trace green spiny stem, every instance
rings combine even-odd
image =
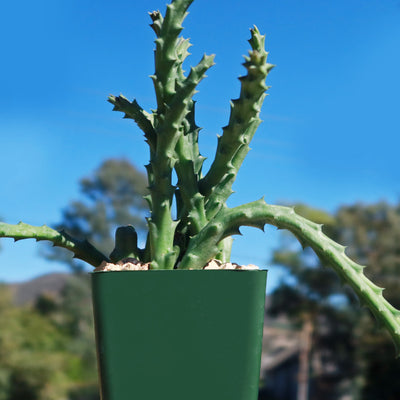
[[[177,42],[176,47],[176,54],[178,62],[177,63],[177,75],[178,81],[182,82],[185,78],[184,71],[182,67],[183,63],[185,60],[190,54],[188,50],[191,45],[189,39],[185,39],[181,37],[180,37]]]
[[[180,82],[176,92],[171,100],[169,105],[166,105],[166,109],[163,115],[158,115],[158,125],[156,128],[157,140],[163,141],[159,146],[158,144],[156,152],[165,152],[171,158],[173,157],[177,141],[178,141],[182,133],[182,124],[184,119],[190,110],[191,97],[195,94],[195,90],[200,81],[204,78],[206,72],[214,63],[214,55],[204,55],[197,66],[191,68],[189,75],[184,81]],[[168,145],[166,149],[162,145]]]
[[[129,225],[127,226],[122,226],[117,228],[115,235],[115,247],[110,255],[110,259],[114,264],[125,258],[131,257],[142,261],[142,252],[137,246],[137,233],[133,226]]]
[[[205,213],[204,198],[199,191],[198,184],[204,159],[200,154],[198,143],[198,136],[200,129],[196,124],[195,119],[195,102],[191,99],[188,104],[188,113],[183,121],[182,127],[183,131],[178,141],[175,149],[175,153],[177,161],[175,168],[178,178],[176,198],[183,201],[177,201],[177,214],[181,220],[177,230],[184,230],[191,235],[197,234],[199,231],[207,222]],[[176,51],[180,63],[177,68],[177,88],[186,80],[182,66],[183,62],[189,54],[188,49],[191,45],[189,40],[181,38],[180,42],[177,45]],[[189,229],[186,229],[186,224]]]
[[[202,167],[205,160],[205,157],[200,154],[198,141],[199,133],[202,128],[198,127],[195,121],[195,106],[197,102],[193,101],[189,106],[189,112],[186,118],[188,123],[188,128],[185,132],[185,137],[191,150],[191,154],[192,154],[191,158],[193,162],[194,173],[200,180]]]
[[[345,253],[345,247],[328,238],[322,231],[322,225],[310,221],[296,214],[293,208],[281,206],[267,205],[264,200],[260,200],[230,209],[224,207],[216,216],[196,237],[192,239],[188,249],[187,256],[182,259],[180,268],[199,268],[214,256],[219,241],[233,234],[240,234],[239,226],[253,226],[262,229],[266,223],[275,226],[279,229],[286,229],[293,233],[304,247],[310,246],[323,261],[330,265],[344,282],[353,288],[362,303],[368,306],[378,321],[386,327],[395,344],[397,355],[400,355],[400,311],[393,307],[382,295],[383,289],[372,283],[363,273],[364,267],[349,259]]]
[[[179,63],[176,52],[178,37],[183,28],[181,24],[187,14],[187,10],[193,0],[174,0],[171,4],[167,5],[167,9],[164,20],[158,12],[150,14],[153,21],[152,27],[157,36],[155,54],[155,72],[152,77],[157,99],[158,113],[160,115],[164,112],[166,104],[167,106],[175,92],[175,85],[177,72],[176,68]]]
[[[177,184],[182,202],[178,204],[178,214],[181,218],[188,217],[187,222],[190,226],[190,235],[197,234],[200,230],[207,222],[204,203],[204,196],[200,194],[198,186],[199,176],[204,158],[200,156],[197,139],[199,129],[194,123],[194,117],[191,124],[186,117],[187,126],[180,138],[175,149],[177,161],[175,168],[178,178]]]
[[[240,78],[241,84],[240,97],[232,102],[229,122],[227,126],[223,128],[223,134],[219,139],[215,158],[207,174],[200,182],[200,191],[206,196],[207,204],[207,217],[212,218],[231,193],[231,188],[240,167],[249,150],[249,144],[256,130],[260,123],[259,114],[265,96],[265,92],[268,88],[265,84],[265,79],[274,65],[267,63],[267,53],[264,45],[265,37],[261,35],[256,27],[251,32],[251,38],[249,42],[252,48],[244,64],[248,74]]]
[[[145,248],[142,250],[140,250],[141,254],[141,256],[140,260],[145,263],[150,262],[151,262],[151,253],[150,244],[149,233],[147,233],[146,243],[145,244]]]
[[[42,241],[46,240],[52,242],[54,246],[62,247],[69,250],[74,253],[74,257],[82,260],[90,264],[95,267],[97,267],[104,261],[108,261],[110,260],[86,240],[76,240],[64,231],[57,231],[45,225],[39,227],[26,224],[21,222],[15,225],[0,222],[0,237],[12,238],[16,241],[24,239],[36,239],[36,241]]]
[[[215,256],[215,259],[219,260],[224,263],[230,262],[232,246],[233,244],[233,238],[231,237],[226,237],[226,238],[220,241],[217,246],[218,248],[218,252]]]
[[[129,118],[134,120],[137,124],[139,128],[143,131],[150,150],[150,159],[154,158],[154,152],[155,154],[157,136],[154,127],[154,115],[148,113],[140,107],[135,99],[131,102],[121,95],[117,97],[110,95],[108,101],[114,105],[113,111],[119,111],[125,113],[124,118]],[[151,164],[147,164],[146,167],[149,186],[153,185],[154,179],[153,172]],[[152,208],[151,195],[143,196],[148,201],[150,211]]]
[[[191,69],[189,76],[185,77],[182,68],[182,64],[188,54],[189,41],[178,37],[182,29],[181,24],[187,13],[187,9],[193,0],[176,0],[166,7],[168,8],[164,19],[158,11],[150,14],[153,22],[151,26],[156,34],[155,67],[155,73],[152,77],[157,99],[157,110],[151,119],[135,102],[130,103],[124,98],[111,97],[110,100],[118,110],[124,111],[127,117],[132,117],[145,132],[148,141],[150,145],[150,163],[147,167],[150,195],[147,199],[151,210],[151,217],[148,221],[149,227],[149,242],[145,247],[151,250],[152,268],[172,268],[176,260],[177,254],[177,248],[173,244],[174,233],[176,225],[171,216],[171,206],[174,189],[171,183],[172,170],[178,158],[175,152],[176,144],[183,135],[185,122],[196,135],[195,125],[190,126],[190,121],[185,119],[193,106],[192,98],[196,86],[202,78],[205,72],[213,63],[213,57],[205,56],[196,67]],[[193,200],[197,205],[199,195]],[[185,174],[186,182],[189,175]]]
[[[173,269],[178,255],[177,248],[174,244],[174,240],[176,224],[172,219],[171,213],[172,199],[175,190],[171,183],[172,171],[176,162],[175,155],[175,150],[178,140],[183,135],[182,128],[183,121],[189,111],[188,106],[198,84],[203,78],[207,69],[213,65],[213,56],[204,56],[197,66],[192,67],[189,75],[179,86],[164,114],[158,120],[159,124],[156,129],[157,139],[156,151],[150,161],[152,171],[150,186],[151,202],[152,208],[149,223],[150,240],[152,255],[152,268]]]
[[[163,23],[163,19],[164,19],[160,11],[154,11],[150,13],[149,14],[149,15],[153,22],[150,26],[156,34],[156,35],[158,38],[161,32],[161,28]]]
[[[205,158],[200,154],[198,142],[199,133],[201,128],[196,125],[195,118],[195,101],[191,100],[188,105],[189,111],[183,122],[183,134],[178,143],[176,150],[178,163],[180,159],[185,160],[192,160],[192,168],[189,169],[192,176],[190,180],[196,181],[196,187],[199,180],[200,180],[202,167]],[[190,173],[185,170],[185,174]]]
[[[133,119],[144,133],[147,141],[150,147],[150,149],[154,149],[156,144],[156,136],[155,131],[153,125],[153,115],[148,113],[142,109],[139,105],[135,99],[131,102],[122,95],[116,97],[111,94],[108,99],[109,102],[114,105],[113,111],[119,111],[125,113],[124,119],[125,118]]]

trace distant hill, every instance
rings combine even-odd
[[[13,283],[5,285],[11,290],[14,300],[15,305],[25,305],[33,303],[38,296],[45,293],[57,297],[65,286],[71,275],[67,273],[51,273],[49,274],[43,275],[28,281],[19,283]]]

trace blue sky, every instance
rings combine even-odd
[[[225,1],[196,0],[191,7],[183,33],[193,44],[188,66],[196,64],[204,53],[216,53],[216,63],[200,86],[196,96],[198,124],[203,127],[200,143],[203,155],[212,158],[217,136],[228,120],[230,99],[238,96],[239,82],[236,78],[244,72],[242,56],[248,52],[249,28],[255,24],[265,34],[270,62],[277,65],[268,78],[270,89],[261,116],[264,121],[255,137],[249,154],[236,181],[229,205],[236,205],[265,196],[267,202],[301,202],[333,212],[339,205],[357,202],[398,201],[400,192],[399,150],[400,146],[399,100],[400,86],[400,4],[398,0],[281,0]],[[146,110],[155,106],[152,84],[148,77],[153,71],[153,34],[147,12],[156,9],[165,10],[164,0],[110,1],[43,0],[36,2],[24,1],[3,3],[1,15],[2,61],[0,68],[0,138],[1,160],[0,217],[10,223],[25,222],[36,225],[57,223],[60,219],[61,211],[71,200],[79,198],[78,182],[81,177],[89,174],[107,157],[126,157],[139,166],[148,162],[148,155],[140,131],[130,122],[111,112],[112,107],[106,100],[108,94],[123,94],[131,99],[135,97]],[[38,254],[38,248],[32,240],[12,244],[11,240],[3,240],[0,255],[0,281],[18,281],[28,279],[45,272],[66,270],[63,265],[43,260]],[[255,263],[265,268],[278,237],[274,229],[267,229],[267,234],[244,228],[245,237],[237,238],[233,259],[241,263]],[[271,269],[270,288],[275,285],[280,275],[279,270]]]

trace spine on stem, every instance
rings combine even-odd
[[[208,172],[200,182],[200,189],[206,200],[206,212],[208,220],[214,216],[232,193],[232,186],[242,162],[250,149],[249,144],[253,137],[256,130],[261,122],[259,115],[265,96],[265,92],[268,88],[265,83],[266,77],[274,66],[266,62],[268,54],[265,50],[265,37],[263,37],[255,26],[251,31],[251,37],[249,41],[252,49],[243,64],[248,74],[240,78],[241,84],[241,89],[239,98],[231,102],[231,111],[228,125],[223,128],[223,134],[219,138],[215,158]]]

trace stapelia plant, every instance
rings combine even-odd
[[[195,103],[192,98],[197,86],[213,63],[213,56],[205,55],[187,75],[181,67],[188,54],[189,40],[181,37],[182,24],[192,0],[175,0],[168,6],[164,17],[157,11],[150,14],[153,29],[156,35],[155,72],[152,77],[158,108],[150,113],[143,110],[136,100],[130,101],[122,96],[110,96],[109,100],[114,106],[114,110],[124,113],[124,118],[133,119],[143,132],[150,150],[150,163],[146,166],[147,170],[150,194],[147,198],[151,212],[148,223],[148,234],[145,249],[138,248],[136,230],[131,226],[119,227],[116,232],[115,248],[108,258],[86,241],[77,240],[64,231],[56,231],[46,226],[36,227],[21,223],[14,225],[0,223],[0,237],[12,237],[16,240],[31,238],[50,241],[55,245],[72,251],[74,256],[96,267],[104,261],[116,262],[127,257],[134,257],[143,262],[150,262],[150,269],[201,269],[213,258],[226,262],[230,259],[231,235],[239,233],[240,226],[252,226],[262,229],[266,223],[291,231],[304,246],[310,246],[322,260],[332,267],[343,281],[351,286],[360,298],[390,333],[399,352],[400,346],[400,312],[388,303],[382,295],[383,289],[370,282],[363,273],[363,266],[357,264],[346,256],[344,247],[336,243],[324,235],[322,227],[296,214],[293,208],[266,204],[263,199],[232,208],[227,207],[226,202],[232,191],[232,185],[249,148],[249,144],[260,122],[259,113],[267,88],[265,81],[273,66],[267,62],[267,53],[264,47],[264,38],[255,26],[251,31],[250,51],[243,64],[247,75],[240,77],[241,87],[239,98],[232,101],[229,121],[219,138],[214,161],[206,174],[202,172],[203,158],[199,151],[198,142],[199,128],[195,121]],[[176,187],[171,183],[174,169],[178,178]],[[173,217],[172,208],[175,199],[177,217]]]

